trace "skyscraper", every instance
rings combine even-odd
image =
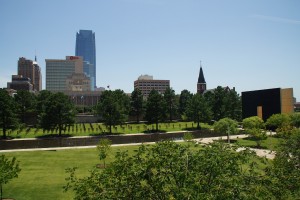
[[[30,78],[31,82],[31,83],[33,86],[33,90],[37,91],[41,91],[42,89],[42,83],[41,70],[35,58],[35,61],[30,60],[23,57],[20,57],[18,61],[18,75],[19,75],[26,78]]]
[[[84,73],[86,73],[90,78],[92,82],[92,88],[96,88],[96,54],[95,37],[95,33],[91,30],[80,30],[76,35],[76,46],[75,55],[77,56],[81,56],[83,57],[83,61],[85,61],[85,65],[91,65],[91,67],[87,68],[88,67],[84,67]]]

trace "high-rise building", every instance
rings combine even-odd
[[[41,91],[42,89],[42,79],[41,70],[35,58],[35,61],[30,60],[23,57],[20,57],[18,61],[18,75],[19,75],[25,78],[29,78],[31,81],[32,86],[33,84],[33,90],[36,91]]]
[[[7,83],[7,88],[10,89],[18,91],[19,90],[25,90],[31,92],[33,92],[33,84],[31,83],[31,79],[27,77],[23,77],[22,75],[12,75],[12,81]]]
[[[53,91],[66,91],[67,89],[67,79],[74,73],[83,73],[83,64],[82,57],[76,56],[66,56],[66,60],[60,59],[46,59],[46,90]]]
[[[89,63],[85,63],[90,65],[90,67],[86,68],[84,68],[84,73],[85,73],[89,76],[93,83],[92,84],[95,89],[96,85],[96,54],[95,37],[95,33],[91,30],[80,30],[76,35],[76,44],[75,55],[78,56],[82,56],[84,61]]]
[[[200,69],[197,85],[197,93],[201,94],[205,93],[203,92],[206,91],[206,82],[204,76],[204,75],[201,64],[200,65]]]
[[[153,89],[161,93],[164,93],[167,88],[170,87],[170,80],[155,80],[154,81],[153,76],[146,75],[143,75],[139,76],[138,80],[134,81],[134,89],[139,89],[144,97],[146,98],[150,95],[149,94]]]

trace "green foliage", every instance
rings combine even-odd
[[[102,160],[103,160],[104,164],[104,168],[106,167],[105,164],[105,160],[108,155],[109,151],[110,151],[111,145],[112,144],[111,140],[107,139],[100,139],[99,144],[98,143],[97,148],[99,152],[99,159]]]
[[[184,116],[182,115],[187,116],[185,115],[188,103],[192,97],[194,95],[189,92],[191,91],[186,90],[182,90],[180,95],[179,102],[179,110],[178,110],[180,115],[182,116]]]
[[[158,91],[154,90],[152,90],[149,95],[147,101],[146,106],[146,110],[145,119],[146,119],[148,123],[155,123],[156,125],[156,131],[158,131],[158,123],[166,118],[166,114],[165,112],[166,108],[166,104],[163,97]]]
[[[279,129],[283,128],[287,126],[290,126],[290,119],[288,115],[286,114],[275,114],[273,115],[267,119],[266,124],[266,125],[268,129],[275,130],[279,128]]]
[[[20,118],[22,123],[25,123],[25,119],[27,115],[28,114],[32,113],[36,113],[36,96],[32,93],[28,91],[23,90],[19,90],[15,96],[14,97],[15,100],[18,106],[18,114]]]
[[[17,127],[18,126],[17,107],[17,106],[15,102],[11,96],[10,97],[8,93],[6,90],[2,89],[0,89],[0,127],[2,127],[3,134],[3,138],[6,138],[6,131],[9,129],[13,129]]]
[[[256,172],[257,168],[256,163],[250,163],[250,158],[254,155],[248,150],[237,152],[231,146],[221,143],[215,143],[193,151],[189,145],[182,145],[169,141],[157,142],[154,146],[141,146],[134,155],[130,156],[127,152],[118,152],[116,155],[116,160],[107,168],[101,171],[97,170],[93,170],[88,177],[77,179],[75,169],[69,169],[70,176],[65,190],[73,190],[75,193],[75,199],[248,199],[271,198],[270,194],[265,190],[264,179]],[[242,166],[247,163],[250,164],[247,169]]]
[[[189,142],[193,140],[194,138],[193,134],[190,132],[186,132],[188,133],[184,133],[183,139],[184,141],[188,141]]]
[[[69,99],[68,96],[64,95],[65,94],[58,92],[60,93],[55,93],[51,94],[45,102],[42,109],[41,118],[40,124],[43,129],[47,130],[51,130],[58,129],[59,132],[59,136],[61,136],[62,131],[65,131],[67,126],[74,124],[74,120],[75,116],[74,112],[75,110],[74,106]]]
[[[200,122],[207,122],[210,120],[211,116],[211,111],[204,97],[200,94],[195,94],[189,101],[187,105],[186,112],[188,119],[193,120],[196,124],[197,122],[197,128],[200,129]]]
[[[300,143],[300,129],[294,129],[290,137],[282,142],[279,149],[277,150],[275,159],[272,166],[267,170],[267,174],[270,178],[271,181],[270,186],[270,190],[279,199],[298,199],[300,195],[300,147],[299,149]]]
[[[164,95],[164,99],[166,103],[166,112],[168,113],[169,117],[169,121],[171,122],[173,118],[173,117],[176,113],[177,109],[176,101],[175,100],[176,96],[175,95],[175,91],[171,88],[169,87],[165,90]]]
[[[295,112],[295,113],[290,114],[291,125],[297,128],[300,128],[300,113]]]
[[[231,118],[235,120],[241,120],[242,109],[241,108],[241,99],[237,92],[235,90],[231,90],[228,88],[224,88],[220,86],[217,87],[217,88],[212,91],[209,91],[204,94],[205,99],[209,102],[209,107],[210,105],[213,115],[213,120],[217,121],[223,118]]]
[[[19,173],[21,170],[19,167],[19,163],[17,162],[15,157],[14,157],[10,160],[3,155],[0,155],[0,199],[2,199],[3,193],[3,188],[2,190],[3,185],[8,183],[11,179],[16,178],[17,178]]]
[[[264,127],[264,122],[260,117],[256,116],[251,116],[253,117],[250,117],[243,119],[243,128],[246,129],[263,129]]]
[[[258,148],[262,147],[261,146],[262,141],[267,139],[267,135],[265,131],[258,128],[250,128],[252,129],[248,129],[246,130],[248,134],[250,134],[255,141],[257,145]]]
[[[230,138],[228,137],[232,134],[236,134],[238,131],[238,125],[237,121],[233,120],[229,118],[224,118],[214,123],[214,130],[218,132],[225,133],[227,133],[227,138],[229,144],[230,142]]]
[[[130,103],[131,107],[131,113],[136,116],[136,122],[139,123],[141,115],[143,115],[144,112],[143,107],[143,96],[140,90],[138,89],[134,89],[134,90],[131,94],[131,99]]]
[[[112,133],[112,126],[118,125],[123,123],[127,120],[129,112],[130,101],[129,98],[123,91],[119,90],[111,91],[112,90],[107,90],[102,93],[101,98],[97,106],[97,111],[103,119],[105,124],[110,127],[109,128],[109,132]]]

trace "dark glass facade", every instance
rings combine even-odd
[[[86,73],[91,79],[91,83],[94,89],[96,86],[96,56],[95,37],[95,33],[91,30],[80,30],[76,35],[76,46],[75,55],[78,56],[82,56],[84,61],[88,62],[91,66],[88,71],[87,68],[84,68],[84,73]]]

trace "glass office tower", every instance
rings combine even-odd
[[[88,71],[87,69],[89,68],[84,68],[84,73],[86,73],[91,79],[93,81],[92,84],[94,86],[93,90],[96,86],[96,56],[95,37],[95,33],[91,30],[80,30],[76,35],[76,46],[75,55],[78,56],[82,56],[84,61],[88,62],[91,67],[90,66]]]

